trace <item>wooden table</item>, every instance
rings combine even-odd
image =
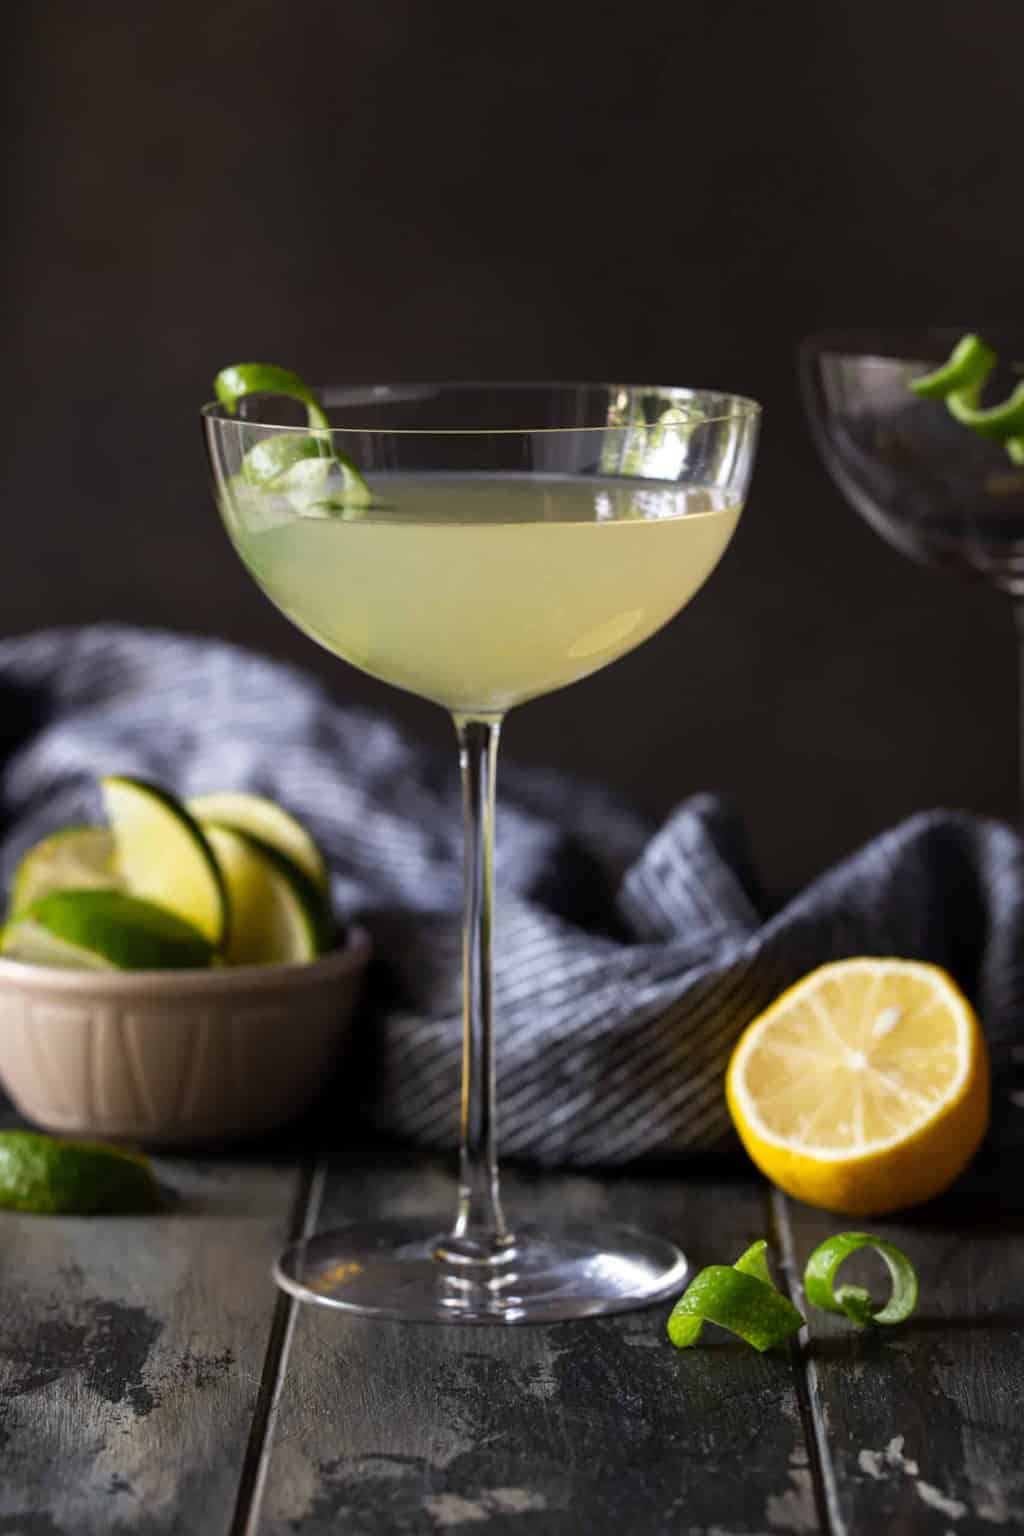
[[[400,1327],[297,1305],[276,1293],[267,1275],[272,1256],[289,1234],[384,1208],[397,1213],[443,1206],[452,1199],[451,1162],[389,1147],[337,1146],[328,1162],[309,1162],[281,1143],[258,1153],[160,1159],[159,1173],[180,1195],[174,1212],[151,1218],[63,1219],[0,1215],[0,1536],[261,1536],[405,1533],[504,1536],[765,1536],[847,1532],[972,1536],[1024,1529],[1024,1191],[1017,1146],[989,1152],[957,1193],[903,1221],[870,1224],[910,1251],[922,1273],[922,1308],[910,1326],[865,1334],[817,1313],[806,1341],[766,1358],[711,1329],[700,1348],[678,1354],[664,1337],[665,1306],[607,1319],[530,1329]],[[819,1238],[845,1224],[772,1194],[742,1166],[593,1177],[506,1172],[507,1206],[553,1217],[571,1211],[644,1223],[681,1241],[695,1266],[734,1259],[752,1239],[767,1233],[789,1281]]]

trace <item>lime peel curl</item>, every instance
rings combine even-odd
[[[342,512],[369,506],[373,499],[364,477],[350,460],[336,451],[330,433],[329,422],[312,389],[294,372],[272,364],[247,363],[232,365],[220,371],[214,382],[216,397],[231,416],[235,414],[239,399],[257,393],[277,394],[306,405],[310,433],[276,433],[254,444],[243,457],[242,474],[247,483],[258,488],[269,489],[304,459],[322,459],[325,467],[336,466],[341,475],[342,487],[340,498],[309,499],[310,509]]]
[[[985,384],[997,363],[997,354],[976,333],[967,333],[956,345],[946,363],[936,370],[911,380],[909,387],[919,398],[944,399],[953,418],[980,435],[1003,443],[1013,463],[1024,463],[1024,382],[1019,383],[1006,400],[986,409],[980,402]]]
[[[808,1302],[822,1310],[844,1314],[859,1327],[898,1324],[909,1318],[918,1303],[919,1285],[916,1270],[905,1254],[893,1244],[867,1233],[846,1231],[828,1238],[815,1249],[808,1260],[804,1276],[804,1291]],[[835,1286],[837,1274],[842,1265],[852,1254],[866,1248],[873,1249],[883,1260],[890,1274],[892,1290],[888,1301],[880,1308],[874,1307],[869,1293],[862,1287],[853,1285]]]
[[[997,361],[996,353],[976,334],[968,333],[959,340],[946,363],[935,370],[910,381],[910,389],[921,398],[948,399],[953,393],[964,392],[979,393]]]
[[[680,1349],[697,1344],[705,1322],[712,1322],[730,1331],[761,1352],[783,1344],[799,1331],[805,1320],[797,1309],[775,1286],[766,1263],[767,1242],[763,1238],[751,1245],[733,1266],[710,1266],[698,1272],[674,1307],[666,1325],[670,1341]],[[803,1287],[807,1301],[818,1309],[845,1315],[858,1327],[895,1325],[908,1319],[917,1305],[919,1287],[917,1273],[908,1257],[895,1245],[865,1232],[843,1232],[826,1239],[812,1252],[804,1272]],[[891,1296],[883,1306],[875,1306],[867,1289],[854,1285],[834,1285],[838,1272],[848,1257],[865,1248],[871,1248],[884,1260],[892,1282]]]
[[[311,427],[328,428],[327,420],[313,392],[297,374],[272,364],[260,363],[230,365],[218,374],[213,385],[219,402],[234,416],[239,399],[254,393],[271,393],[294,399],[306,405]]]
[[[763,1239],[754,1243],[733,1266],[709,1266],[698,1273],[675,1305],[667,1323],[668,1337],[677,1348],[686,1348],[698,1343],[704,1321],[713,1322],[735,1334],[760,1352],[780,1345],[798,1332],[804,1320],[792,1303],[778,1291],[771,1279],[766,1260],[767,1243]]]

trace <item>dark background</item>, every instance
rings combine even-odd
[[[282,361],[314,380],[474,377],[623,379],[727,387],[759,397],[767,412],[755,487],[741,531],[722,567],[679,622],[608,671],[512,716],[505,751],[605,779],[657,814],[697,788],[720,787],[743,806],[768,883],[783,891],[897,817],[939,802],[1009,817],[1017,797],[1012,616],[996,594],[917,567],[889,550],[850,512],[816,460],[801,416],[793,359],[798,336],[826,324],[993,324],[1015,318],[1021,297],[1024,10],[1016,0],[851,3],[448,4],[443,0],[130,4],[41,1],[4,10],[9,216],[2,254],[7,302],[0,633],[108,617],[224,635],[316,669],[344,697],[392,712],[422,737],[449,742],[441,712],[360,676],[315,648],[262,599],[226,544],[207,490],[196,413],[219,366],[250,357]]]

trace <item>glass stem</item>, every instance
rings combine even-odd
[[[441,1245],[439,1256],[452,1262],[488,1264],[498,1261],[510,1250],[513,1240],[502,1211],[497,1161],[495,1048],[492,1003],[492,927],[496,762],[501,718],[476,718],[456,715],[455,722],[459,743],[464,815],[465,888],[463,934],[463,1047],[458,1215],[451,1237]]]

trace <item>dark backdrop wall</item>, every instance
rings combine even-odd
[[[679,622],[608,672],[519,712],[506,730],[506,751],[601,777],[657,813],[697,788],[720,787],[740,801],[772,887],[785,890],[889,821],[938,802],[1005,816],[1015,812],[1014,674],[1010,615],[997,595],[903,561],[856,521],[817,463],[800,414],[793,359],[798,336],[826,324],[996,323],[1018,314],[1022,266],[1020,111],[1024,11],[1015,0],[768,3],[734,0],[485,6],[411,0],[133,4],[40,0],[5,12],[10,206],[3,256],[10,313],[5,366],[0,632],[104,618],[167,624],[230,637],[316,669],[342,697],[390,711],[418,734],[448,743],[441,713],[362,677],[317,650],[262,599],[227,547],[208,496],[195,413],[219,365],[250,356],[281,360],[312,378],[591,377],[715,385],[758,395],[767,410],[755,490],[737,540],[714,578]]]

